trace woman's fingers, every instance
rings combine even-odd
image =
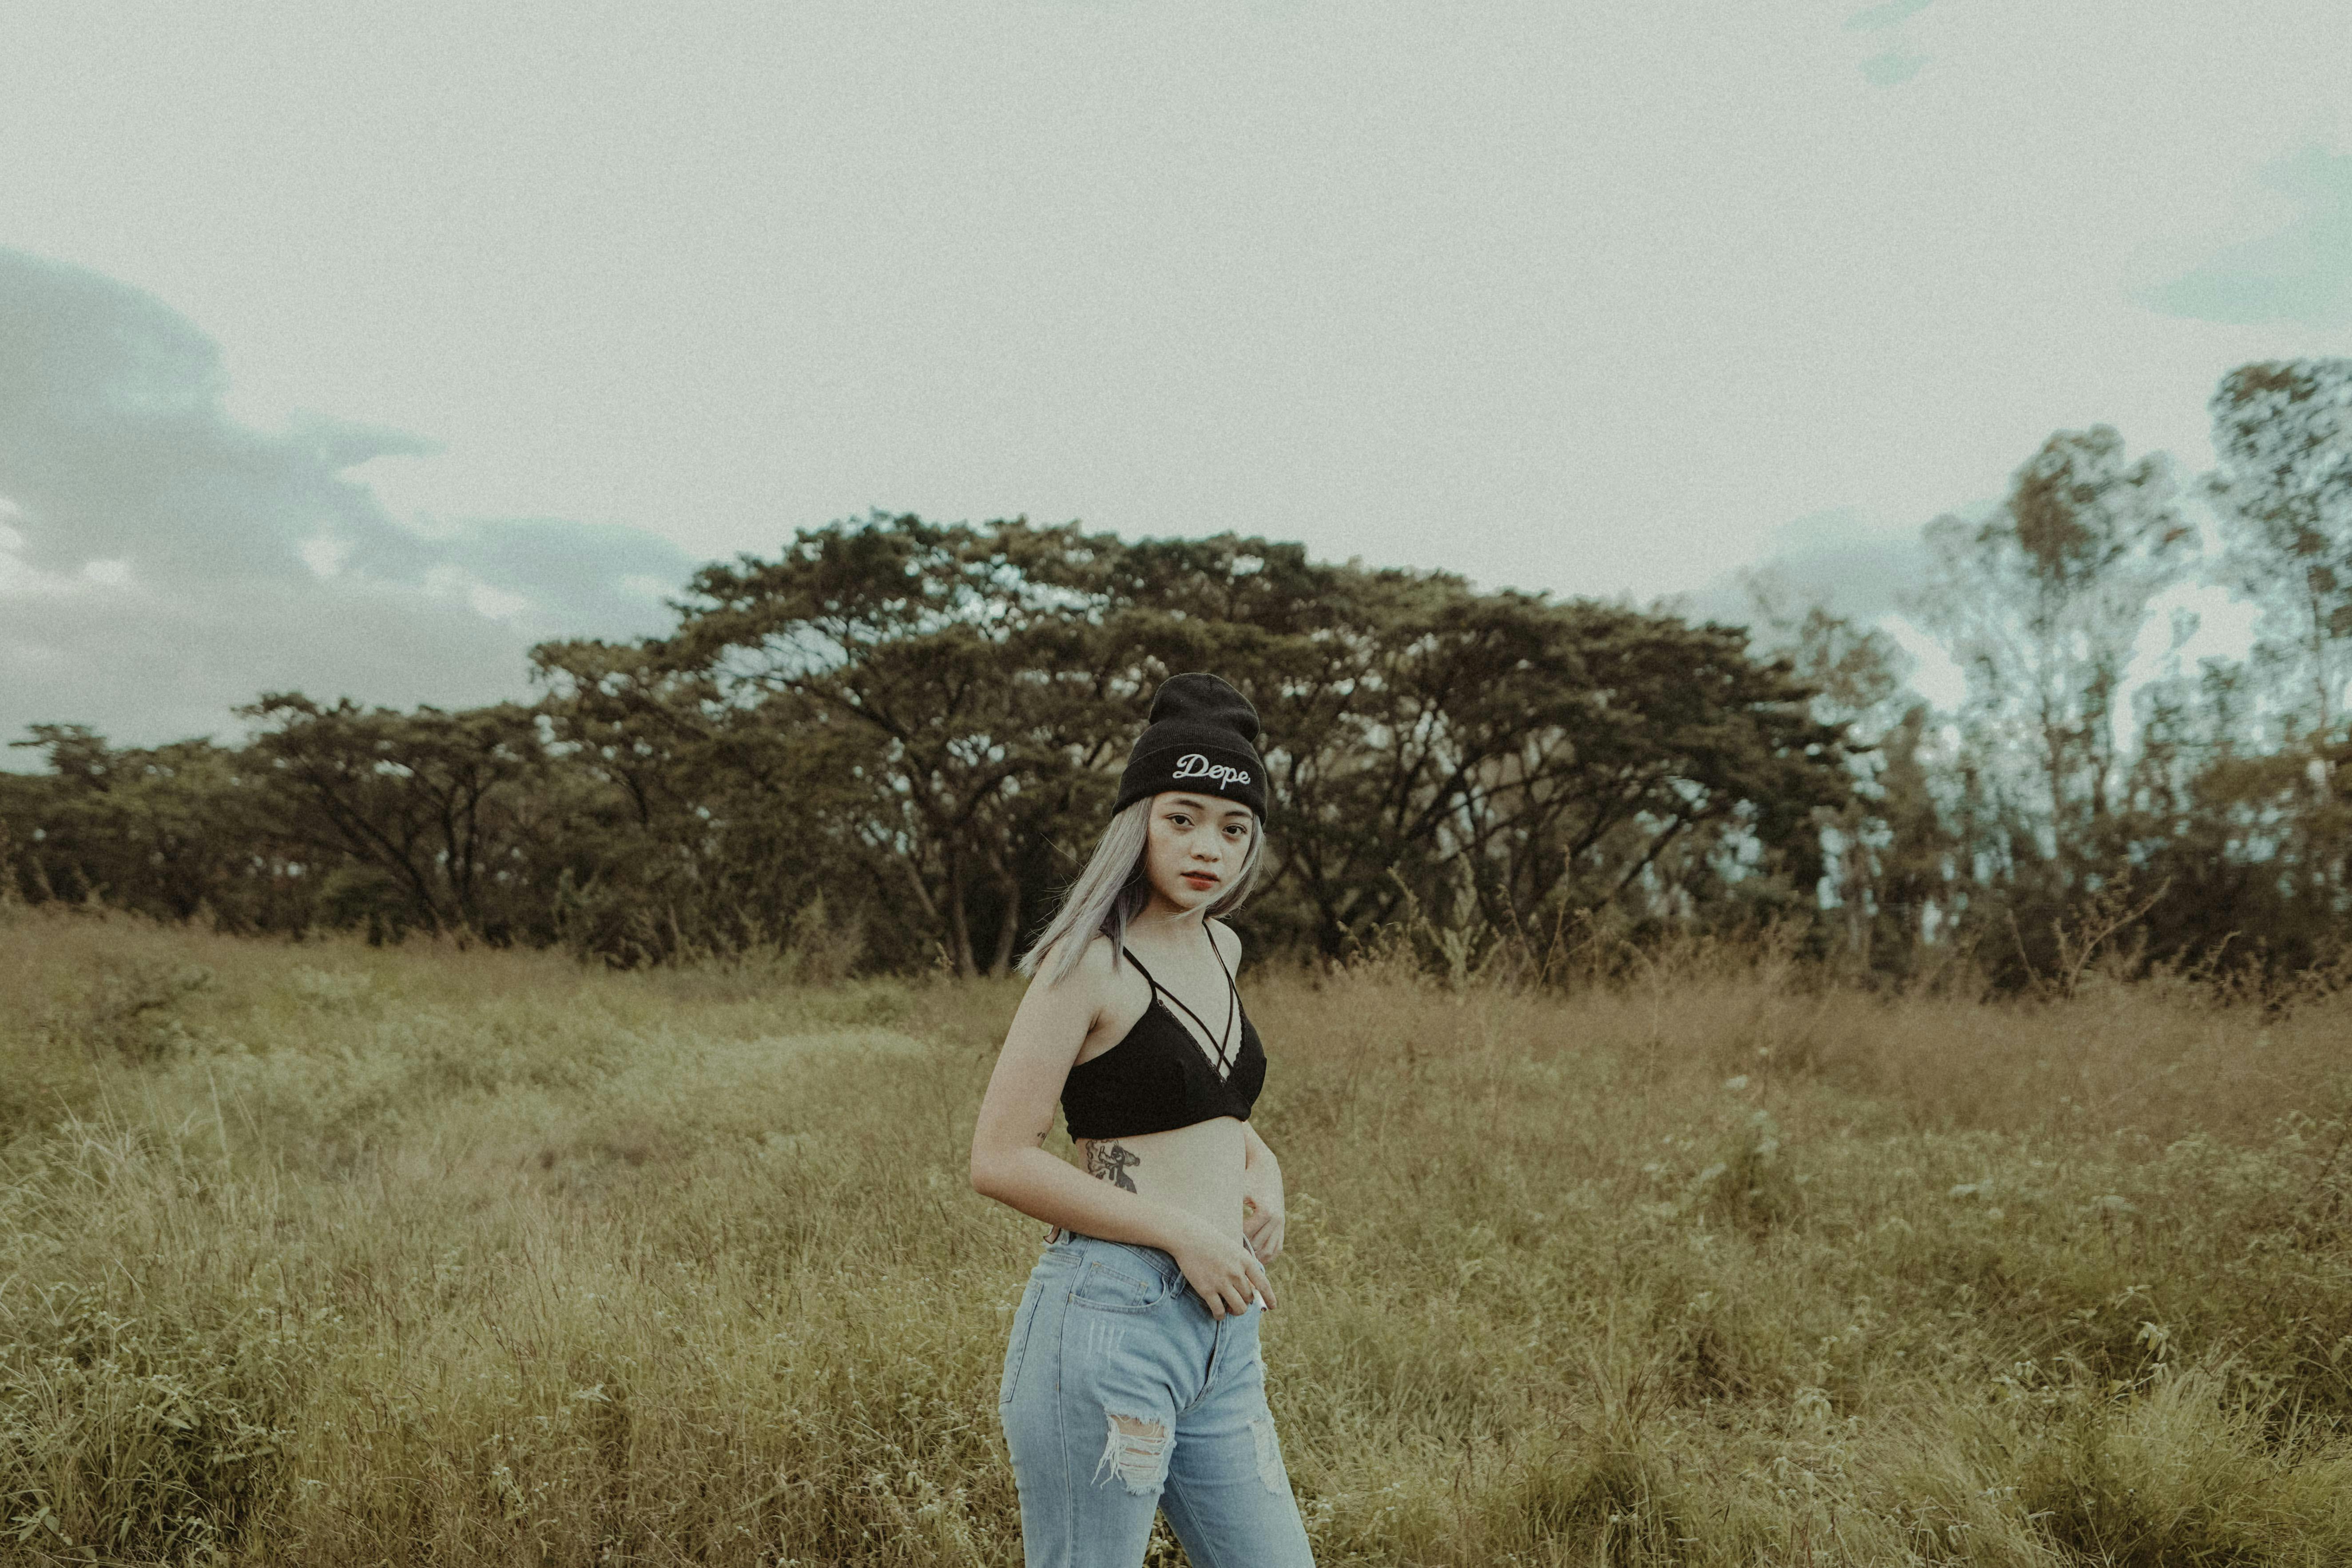
[[[1237,1253],[1224,1255],[1229,1261],[1221,1268],[1203,1266],[1200,1279],[1188,1278],[1203,1303],[1216,1319],[1243,1314],[1256,1301],[1270,1309],[1275,1305],[1274,1294],[1255,1241],[1246,1241]],[[1278,1231],[1274,1239],[1278,1251]]]

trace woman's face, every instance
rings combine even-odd
[[[1157,898],[1186,912],[1213,902],[1229,889],[1244,866],[1256,825],[1250,807],[1215,795],[1180,792],[1164,792],[1155,797],[1150,822],[1146,863],[1149,880]]]

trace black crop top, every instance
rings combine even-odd
[[[1131,952],[1121,950],[1151,986],[1152,1003],[1120,1041],[1096,1057],[1072,1066],[1061,1096],[1071,1137],[1096,1140],[1171,1131],[1228,1115],[1245,1121],[1264,1084],[1266,1063],[1260,1038],[1241,1008],[1229,970],[1226,976],[1233,1005],[1226,1028],[1239,1016],[1239,1039],[1223,1072],[1172,1011],[1186,1005],[1163,988]]]

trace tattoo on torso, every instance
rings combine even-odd
[[[1117,1187],[1132,1192],[1138,1190],[1134,1182],[1126,1173],[1141,1163],[1140,1157],[1118,1143],[1096,1142],[1087,1145],[1087,1166],[1090,1174],[1111,1183]]]

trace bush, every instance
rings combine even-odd
[[[141,1561],[178,1560],[236,1546],[256,1512],[278,1491],[286,1427],[280,1405],[295,1394],[285,1367],[258,1361],[240,1341],[250,1324],[226,1323],[206,1331],[193,1324],[120,1315],[92,1289],[59,1285],[36,1295],[14,1291],[0,1305],[0,1503],[17,1544],[29,1551]]]

